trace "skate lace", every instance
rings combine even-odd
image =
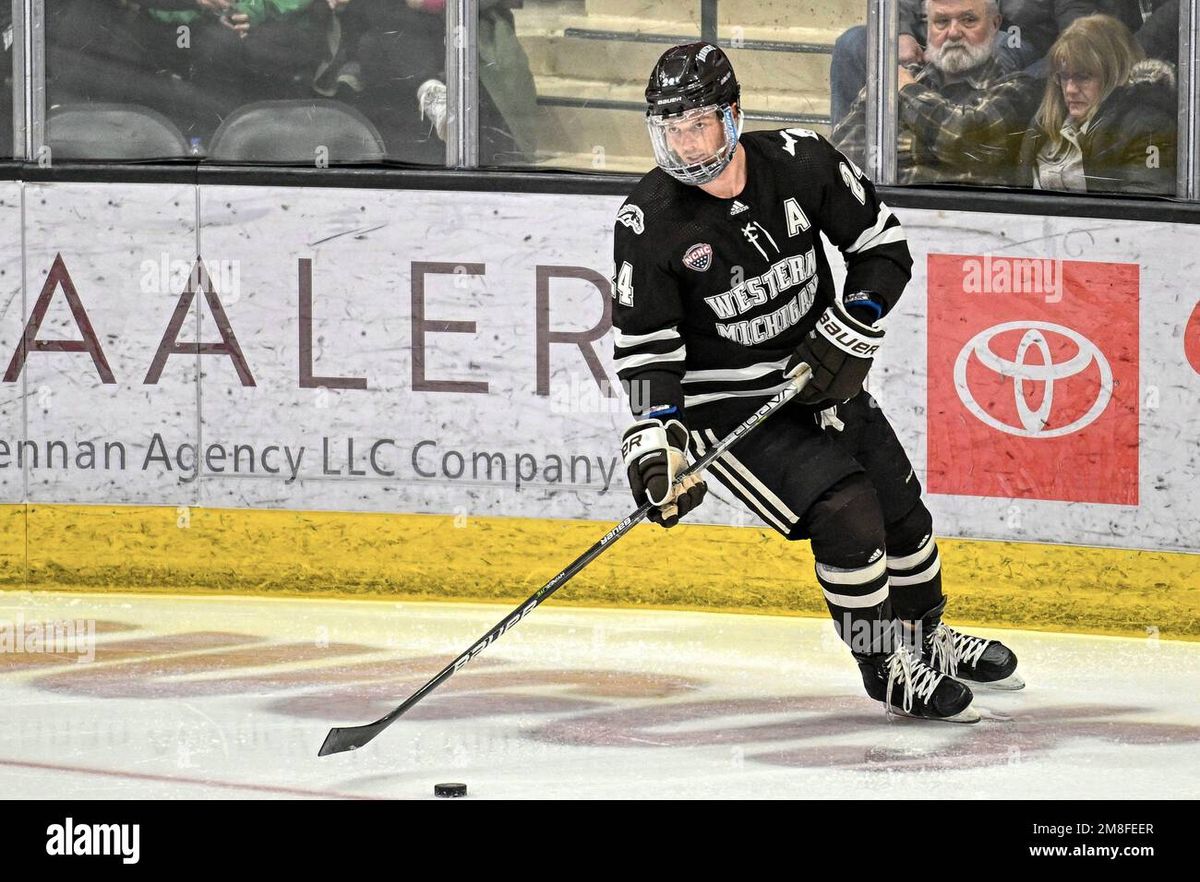
[[[952,676],[957,676],[959,665],[964,663],[971,666],[977,665],[981,656],[991,641],[986,639],[960,633],[940,622],[929,640],[930,662],[934,667],[947,672]]]
[[[940,622],[936,627],[929,641],[931,664],[935,669],[946,671],[952,676],[957,676],[957,668],[960,657],[955,642],[956,633]]]
[[[904,690],[902,706],[905,713],[911,713],[915,697],[928,702],[937,686],[943,678],[943,674],[923,662],[911,648],[906,646],[898,649],[889,657],[887,664],[888,681],[885,702],[886,713],[890,717],[893,712],[891,700],[894,685],[901,684]]]
[[[982,654],[991,641],[986,639],[960,633],[944,625],[940,625],[938,629],[943,629],[951,635],[955,659],[955,668],[959,662],[965,662],[970,665],[977,665]]]

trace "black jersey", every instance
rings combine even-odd
[[[620,209],[615,226],[614,297],[615,362],[620,380],[628,383],[635,416],[676,406],[681,420],[685,410],[735,399],[770,397],[787,384],[782,371],[796,347],[834,297],[834,282],[817,232],[823,233],[844,254],[847,266],[846,291],[876,291],[891,309],[909,279],[912,263],[902,227],[860,170],[815,132],[796,128],[746,134],[739,140],[746,152],[746,187],[734,198],[722,199],[677,181],[658,168],[646,174]]]

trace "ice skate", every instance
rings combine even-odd
[[[975,723],[981,719],[979,712],[971,706],[972,692],[967,686],[932,668],[909,646],[902,645],[890,654],[861,655],[855,654],[867,693],[873,698],[884,703],[889,717],[893,714],[956,723]]]
[[[1016,671],[1018,657],[1007,647],[998,641],[968,635],[949,627],[940,620],[945,604],[945,599],[921,619],[921,634],[922,656],[924,662],[938,671],[973,686],[999,690],[1014,691],[1025,687],[1024,679]]]

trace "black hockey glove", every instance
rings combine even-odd
[[[691,475],[675,486],[674,480],[687,466],[688,435],[686,429],[679,421],[650,418],[635,423],[623,434],[622,451],[628,479],[635,500],[639,506],[649,501],[655,506],[648,514],[649,520],[669,529],[701,503],[706,493],[706,485],[699,475]]]
[[[859,394],[885,332],[872,323],[883,313],[883,300],[872,292],[860,292],[839,298],[820,316],[815,327],[801,343],[785,367],[785,376],[794,376],[804,362],[812,368],[812,378],[797,398],[807,405],[842,403]]]

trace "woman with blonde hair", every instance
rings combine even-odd
[[[1163,61],[1146,59],[1126,26],[1110,16],[1094,15],[1077,19],[1059,36],[1048,54],[1050,72],[1043,100],[1024,139],[1020,156],[1020,181],[1041,189],[1174,195],[1175,189],[1177,106],[1174,67]]]

